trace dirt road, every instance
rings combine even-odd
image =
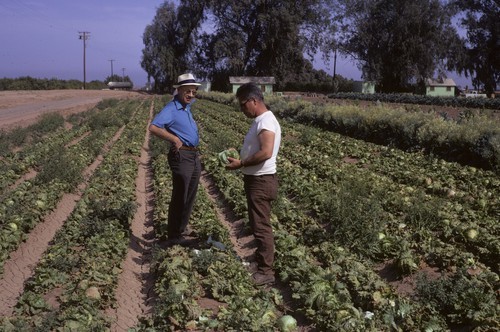
[[[66,115],[87,110],[95,105],[104,99],[115,98],[144,98],[148,96],[135,91],[101,90],[40,90],[26,91],[0,91],[0,129],[8,130],[17,127],[23,127],[34,123],[39,116],[45,113],[56,112]]]

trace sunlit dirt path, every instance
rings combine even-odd
[[[149,142],[149,132],[146,127],[146,134],[141,153],[136,181],[136,197],[137,209],[131,225],[131,234],[128,252],[122,266],[122,272],[119,277],[116,293],[117,308],[107,310],[107,315],[113,318],[113,322],[111,326],[111,331],[126,331],[130,328],[136,326],[141,316],[148,316],[152,308],[152,291],[154,284],[154,280],[150,273],[151,250],[155,240],[153,226],[152,203],[154,196],[152,188],[152,177],[149,162],[148,146]],[[155,106],[153,101],[150,108],[150,120]]]

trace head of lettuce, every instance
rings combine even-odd
[[[224,166],[229,163],[228,157],[238,159],[240,158],[239,154],[237,150],[233,148],[222,151],[218,155],[219,162],[221,166]]]

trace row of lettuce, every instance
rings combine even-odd
[[[484,331],[497,328],[499,308],[497,303],[499,258],[498,222],[500,182],[495,173],[444,161],[421,153],[407,153],[387,147],[361,141],[282,119],[283,141],[279,160],[280,196],[274,207],[277,254],[276,266],[281,280],[291,288],[300,313],[306,315],[311,324],[322,330],[383,330],[391,327],[395,330],[424,330],[433,331],[462,328]],[[231,147],[240,147],[249,122],[235,107],[202,100],[198,102],[196,115],[203,128],[202,133],[206,146],[205,168],[213,175],[218,186],[237,214],[243,218],[246,210],[241,177],[237,172],[228,172],[219,166],[216,153]],[[405,292],[397,291],[387,280],[401,280],[405,277],[412,277],[417,285]]]

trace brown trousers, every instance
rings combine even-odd
[[[244,187],[247,200],[248,214],[251,228],[257,242],[256,259],[258,266],[258,272],[265,274],[273,274],[274,250],[274,237],[270,220],[271,212],[271,203],[277,198],[278,186],[278,179],[276,174],[255,176],[247,175],[244,176]]]

